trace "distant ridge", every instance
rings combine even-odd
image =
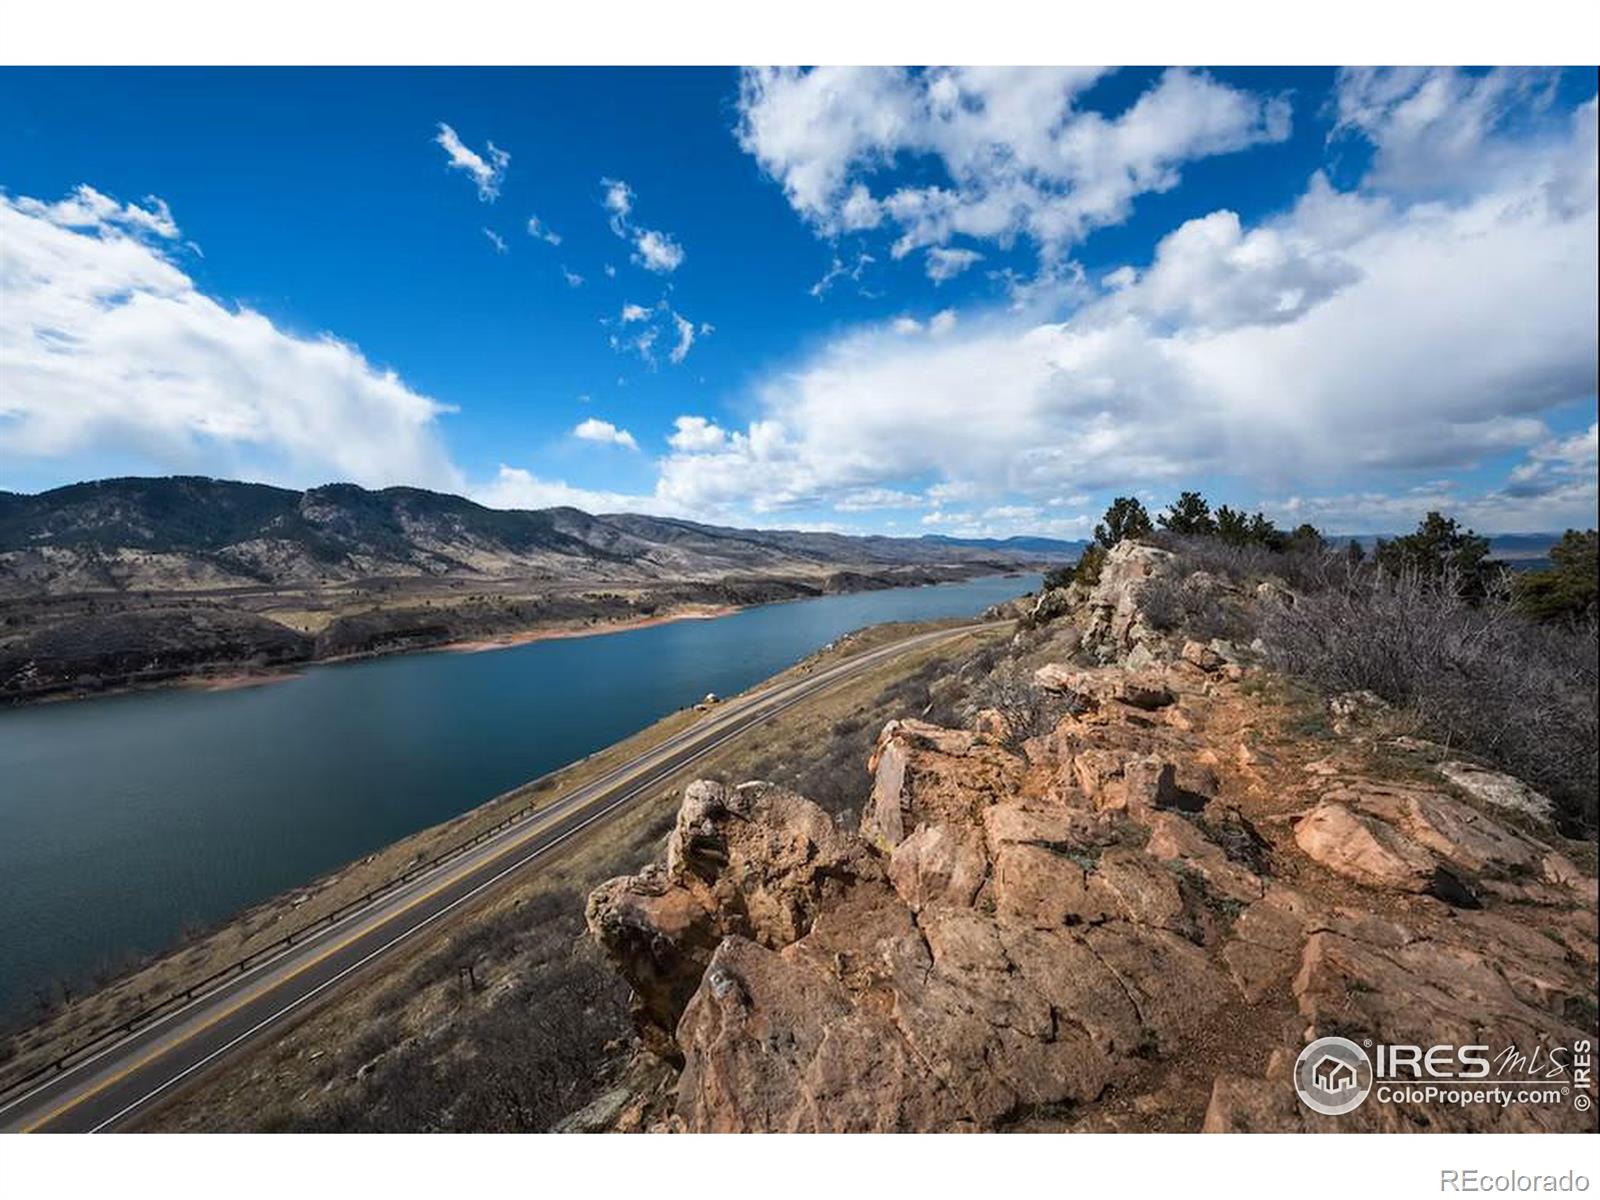
[[[331,484],[303,491],[194,476],[120,478],[75,484],[32,495],[0,492],[0,593],[310,586],[378,577],[546,578],[555,581],[686,579],[738,573],[978,564],[1007,568],[1028,561],[1076,556],[1077,544],[1016,537],[1004,540],[855,536],[821,532],[737,529],[637,514],[592,515],[571,507],[499,511],[453,495],[406,487],[371,490],[352,484]]]

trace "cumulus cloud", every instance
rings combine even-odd
[[[674,432],[668,438],[669,445],[675,450],[687,453],[700,453],[717,450],[724,446],[727,440],[727,433],[714,423],[701,416],[681,416],[676,419]]]
[[[485,155],[480,155],[465,144],[451,126],[441,122],[434,140],[448,154],[448,168],[462,170],[474,181],[480,201],[491,202],[497,199],[510,161],[510,154],[501,150],[491,141],[486,144]]]
[[[578,288],[583,286],[585,282],[585,276],[571,270],[563,265],[561,271],[564,280],[569,287],[574,288]]]
[[[644,306],[629,302],[625,302],[621,310],[620,319],[625,324],[649,320],[652,315],[653,310]]]
[[[829,237],[889,225],[899,232],[892,249],[898,258],[920,247],[942,247],[957,235],[986,241],[1030,237],[1049,259],[1096,228],[1122,221],[1137,195],[1174,188],[1185,162],[1286,138],[1289,127],[1289,104],[1280,98],[1256,96],[1195,71],[1170,69],[1121,113],[1109,117],[1079,106],[1079,99],[1103,72],[1079,68],[943,68],[921,72],[876,68],[748,69],[741,78],[737,139],[782,187],[791,204],[819,233]],[[875,193],[877,178],[904,158],[927,156],[938,163],[943,178],[921,186],[900,182]]]
[[[620,428],[610,422],[591,417],[579,423],[572,431],[573,436],[581,440],[616,446],[632,450],[638,450],[637,441],[629,431]]]
[[[1186,223],[1162,241],[1149,268],[1116,273],[1116,288],[1085,301],[1066,320],[1041,323],[1019,314],[973,313],[938,340],[917,338],[911,317],[847,333],[768,379],[755,397],[760,416],[706,452],[676,452],[662,466],[661,491],[679,502],[783,507],[922,477],[976,482],[986,495],[1035,504],[1066,493],[1190,483],[1203,475],[1230,477],[1272,490],[1314,482],[1335,488],[1355,474],[1399,480],[1416,470],[1459,469],[1550,443],[1545,414],[1563,404],[1592,402],[1596,387],[1595,101],[1590,101],[1520,153],[1519,170],[1445,200],[1385,188],[1409,136],[1375,120],[1360,129],[1375,141],[1374,178],[1347,192],[1317,174],[1290,211],[1248,227],[1226,210]],[[828,164],[868,159],[864,150],[832,158],[818,147],[844,129],[859,147],[900,142],[894,121],[924,122],[915,104],[845,122],[836,110],[864,89],[929,87],[847,75],[825,96],[810,75],[781,72],[746,80],[750,138],[784,149],[780,170],[797,206],[825,221],[850,176]],[[808,98],[815,125],[791,128],[775,142],[763,97],[793,88]],[[1501,122],[1474,126],[1490,159],[1509,135]],[[1523,485],[1562,459],[1549,449],[1530,458]],[[1157,86],[1210,91],[1220,85],[1179,73]],[[1237,96],[1222,107],[1241,113],[1250,106]]]
[[[489,507],[515,510],[557,507],[575,507],[591,513],[642,512],[663,515],[678,515],[664,511],[654,497],[646,494],[633,494],[584,488],[563,481],[544,479],[523,468],[501,464],[493,479],[472,489],[471,498]]]
[[[1125,306],[1159,322],[1192,330],[1222,330],[1244,326],[1291,322],[1358,278],[1357,268],[1337,250],[1325,247],[1317,236],[1289,221],[1244,231],[1236,213],[1223,210],[1187,222],[1159,242],[1151,267],[1140,277],[1127,267],[1105,282],[1123,295]],[[1314,186],[1319,200],[1328,196],[1327,184],[1320,178]]]
[[[636,232],[634,240],[635,251],[632,261],[655,273],[672,273],[684,262],[685,253],[681,246],[668,235],[655,230],[643,229]]]
[[[409,388],[394,372],[369,363],[357,348],[332,336],[293,336],[249,308],[228,305],[199,291],[170,248],[181,235],[165,204],[147,199],[142,206],[120,204],[85,186],[55,204],[0,194],[0,462],[111,454],[154,472],[196,471],[304,485],[340,479],[378,486],[401,483],[457,489],[462,481],[439,440],[437,419],[450,408]]]

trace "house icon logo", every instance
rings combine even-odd
[[[1301,1101],[1309,1108],[1323,1115],[1336,1116],[1352,1111],[1365,1100],[1372,1087],[1373,1073],[1371,1063],[1364,1049],[1351,1040],[1340,1037],[1322,1037],[1308,1044],[1297,1058],[1294,1069],[1294,1084]]]

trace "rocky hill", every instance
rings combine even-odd
[[[1486,1045],[1504,1074],[1568,1084],[1551,1051],[1597,1038],[1595,848],[1557,833],[1548,800],[1520,781],[1420,737],[1406,716],[1368,693],[1314,695],[1270,668],[1268,644],[1192,636],[1163,612],[1175,584],[1213,610],[1239,615],[1296,602],[1281,581],[1238,582],[1190,571],[1164,550],[1125,542],[1110,554],[1097,584],[1054,590],[1030,605],[1009,653],[972,663],[930,694],[966,700],[890,722],[877,738],[854,819],[843,822],[777,783],[704,781],[688,787],[661,862],[598,888],[587,904],[590,933],[633,989],[638,1046],[618,1085],[568,1121],[567,1128],[639,1130],[1594,1130],[1592,1083],[1545,1103],[1469,1104],[1373,1097],[1345,1116],[1318,1116],[1298,1101],[1291,1074],[1309,1040],[1335,1034],[1371,1045]]]
[[[0,597],[94,591],[181,590],[324,585],[374,577],[538,578],[567,581],[681,579],[733,573],[812,571],[820,566],[885,567],[964,563],[1010,564],[1073,556],[1073,545],[1028,540],[1026,545],[732,529],[637,515],[594,516],[569,507],[523,512],[490,509],[459,497],[405,487],[371,491],[346,483],[302,491],[195,477],[113,479],[70,486],[34,495],[0,494]]]

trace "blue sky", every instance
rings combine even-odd
[[[0,82],[0,488],[29,491],[108,474],[195,472],[305,485],[341,478],[457,490],[497,505],[640,509],[730,522],[917,533],[1083,535],[1111,495],[1132,491],[1160,504],[1182,487],[1342,532],[1400,528],[1441,505],[1497,532],[1595,522],[1595,103],[1592,71],[754,72],[669,70],[5,70]]]

